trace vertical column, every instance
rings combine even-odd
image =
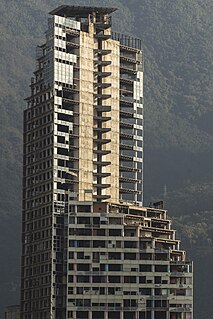
[[[109,40],[104,42],[104,49],[111,52],[102,59],[111,61],[110,65],[105,67],[105,72],[110,72],[110,75],[102,81],[111,83],[111,86],[105,89],[106,94],[110,94],[111,96],[107,101],[103,101],[103,105],[110,103],[111,107],[110,121],[104,124],[111,128],[110,132],[105,133],[106,138],[110,140],[108,147],[111,152],[105,156],[105,160],[111,162],[110,169],[111,175],[105,178],[105,182],[112,186],[104,191],[106,195],[110,195],[110,201],[115,202],[119,202],[119,155],[120,153],[119,148],[120,144],[119,133],[119,109],[120,79],[119,75],[120,65],[120,49],[119,42],[114,40],[109,39]],[[110,170],[107,167],[105,171]]]
[[[79,93],[79,157],[79,201],[92,201],[93,177],[93,102],[93,93],[94,89],[93,84],[93,72],[94,70],[93,59],[94,37],[93,32],[90,33],[82,32],[80,34],[80,49],[79,64],[80,70],[79,74],[80,80],[79,84],[80,88]]]

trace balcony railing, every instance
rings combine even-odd
[[[133,48],[140,50],[142,50],[142,43],[140,39],[134,38],[133,37],[122,34],[116,32],[112,32],[111,36],[113,40],[119,41],[122,45]]]

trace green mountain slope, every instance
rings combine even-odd
[[[213,68],[213,43],[212,39],[213,29],[213,0],[129,0],[69,1],[65,4],[114,6],[120,9],[114,16],[114,28],[120,32],[136,36],[142,39],[145,58],[145,173],[145,204],[163,197],[172,215],[180,216],[186,214],[194,217],[193,213],[206,210],[212,211],[213,177],[212,161],[213,157],[213,110],[212,106],[213,86],[212,80]],[[48,12],[65,1],[52,0],[1,0],[0,5],[1,16],[0,29],[0,53],[1,57],[0,70],[0,189],[0,217],[1,249],[3,253],[1,259],[1,277],[0,308],[7,303],[17,302],[19,274],[21,204],[22,112],[25,106],[24,99],[29,93],[28,87],[35,64],[35,46],[43,42],[43,34],[46,29]],[[207,297],[204,309],[197,293],[196,300],[196,319],[211,318],[211,303]],[[190,249],[193,257],[197,260],[197,270],[198,284],[204,294],[204,271],[195,251],[196,242]],[[205,251],[204,244],[198,254],[205,265],[213,259],[212,253]],[[212,296],[212,289],[209,284],[205,295]],[[213,225],[209,214],[207,223]],[[197,240],[202,242],[202,233]],[[183,224],[189,224],[189,220],[184,220]],[[189,243],[186,235],[185,244]]]

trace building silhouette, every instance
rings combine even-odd
[[[22,269],[21,292],[21,319],[187,319],[192,319],[192,264],[185,259],[185,251],[181,250],[170,221],[161,203],[155,204],[148,208],[143,207],[143,54],[140,40],[111,31],[111,14],[117,9],[98,7],[61,6],[51,12],[51,17],[48,21],[45,44],[37,47],[36,58],[36,69],[31,80],[31,95],[27,99],[27,107],[24,113],[24,160],[23,183]]]

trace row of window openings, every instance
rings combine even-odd
[[[62,155],[68,156],[68,155],[72,157],[77,157],[78,151],[79,150],[75,150],[59,147],[57,147],[57,154]],[[122,156],[128,156],[132,158],[135,157],[142,158],[143,156],[143,155],[142,151],[123,150],[122,150],[120,152],[121,157]],[[58,138],[59,143],[65,143],[65,140],[62,136],[59,140]],[[67,144],[69,143],[67,140]],[[93,158],[96,159],[96,157]]]
[[[51,271],[51,264],[43,264],[45,265],[41,265],[31,268],[26,268],[25,271],[25,275],[26,277],[38,275],[42,274],[47,273],[50,271]]]
[[[28,153],[33,152],[39,150],[44,147],[48,146],[49,145],[53,142],[53,137],[51,136],[47,138],[45,138],[43,139],[38,142],[34,143],[31,144],[27,146],[27,151]]]
[[[52,172],[49,172],[48,170],[48,172],[36,175],[27,179],[27,186],[30,186],[38,183],[45,182],[52,178]]]
[[[120,164],[123,167],[128,167],[133,169],[137,169],[140,172],[142,172],[143,165],[142,161],[138,162],[140,161],[122,161],[121,159]],[[63,167],[68,167],[72,169],[77,169],[77,166],[75,162],[67,160],[58,159],[58,166]],[[138,179],[141,180],[141,175],[140,176],[139,174]],[[96,170],[96,168],[94,165],[94,170]]]
[[[30,291],[25,291],[24,295],[24,299],[27,300],[27,299],[31,299],[40,298],[38,299],[45,297],[50,296],[51,291],[50,288],[39,288],[41,289],[37,289]]]
[[[46,161],[42,161],[41,163],[34,165],[28,166],[27,171],[27,175],[35,174],[37,173],[41,173],[41,171],[45,170],[51,167],[52,165],[52,160],[48,160]]]
[[[121,315],[120,308],[119,308],[112,307],[107,309],[107,310],[101,307],[102,311],[99,310],[97,311],[92,310],[91,313],[91,317],[90,317],[89,312],[84,309],[81,311],[76,311],[76,316],[75,318],[74,312],[69,310],[67,313],[68,318],[87,319],[91,318],[94,319],[102,319],[106,318],[111,319],[120,319]],[[136,312],[134,308],[131,308],[131,310],[129,309],[123,312],[122,318],[127,319],[137,319],[135,318],[144,319],[152,319],[153,317],[153,312],[155,315],[154,319],[165,319],[169,317],[167,317],[168,311],[165,309],[164,311],[158,309],[154,312],[150,310],[142,311],[137,311]],[[182,317],[182,313],[178,312],[171,312],[170,315],[169,319],[192,319],[192,314],[190,313],[184,313],[184,317]],[[37,317],[34,319],[46,319],[48,318],[42,316],[41,317]],[[32,318],[24,317],[24,319],[30,319]],[[111,311],[109,310],[112,309]]]
[[[158,271],[167,272],[169,268],[168,267],[170,266],[164,265],[146,265],[140,264],[139,267],[130,267],[129,265],[117,264],[102,264],[101,263],[99,267],[93,267],[92,264],[82,264],[78,263],[78,264],[69,263],[68,266],[69,271],[84,271],[97,273],[93,275],[95,275],[99,272],[108,271],[116,271],[120,272],[124,271],[139,272],[147,271],[149,272],[154,271]],[[161,283],[161,277],[154,277],[156,278],[155,283]],[[146,277],[143,278],[144,282],[142,283],[150,283],[154,282],[152,280],[146,281]],[[170,283],[177,283],[177,278],[172,278],[172,282]],[[164,280],[162,283],[166,284],[168,280]],[[140,260],[144,260],[142,255]],[[183,282],[180,283],[183,283],[185,278],[183,278]],[[122,261],[122,257],[121,255],[121,259]]]
[[[90,275],[91,276],[81,275],[68,275],[68,282],[71,283],[111,283],[118,284],[116,283],[125,284],[140,284],[144,283],[143,280],[143,276],[126,276],[106,275],[99,275],[95,274],[94,276]],[[151,293],[151,287],[147,293],[149,296]],[[181,290],[185,291],[185,289],[181,289]],[[147,281],[146,284],[148,284]],[[150,284],[152,283],[151,281]],[[174,291],[176,290],[175,288]]]
[[[76,50],[75,47],[70,47],[64,48],[56,46],[55,45],[55,50],[59,51],[60,52],[70,53],[75,54]],[[53,51],[53,48],[52,49]]]
[[[41,129],[35,131],[26,135],[26,142],[30,142],[34,140],[39,138],[39,139],[45,135],[47,135],[51,133],[53,128],[52,125],[48,125]]]
[[[25,257],[25,262],[24,266],[28,266],[33,264],[42,262],[49,261],[51,257],[51,253],[47,252],[43,253],[34,255],[36,256]]]
[[[120,117],[120,123],[124,123],[129,124],[142,126],[143,125],[143,121],[140,117],[139,119],[137,118],[136,118]],[[131,107],[131,111],[133,110]]]
[[[53,108],[52,107],[51,103],[47,103],[53,95],[53,92],[48,92],[41,94],[35,98],[33,98],[33,96],[43,91],[45,86],[46,85],[40,84],[42,85],[39,85],[32,87],[31,93],[32,97],[28,102],[28,107],[30,108],[37,105],[38,103],[40,104],[41,103],[45,104],[43,106],[37,107],[27,111],[27,119],[30,120],[30,119],[38,116],[43,114],[43,113],[48,111]],[[37,76],[36,78],[37,82],[39,80]]]
[[[73,28],[72,27],[68,27],[68,26],[63,24],[55,23],[54,25],[50,26],[53,28],[55,24],[55,28],[56,27],[63,28],[64,29],[65,28],[69,30],[72,30],[73,31]],[[75,20],[74,18],[72,19],[73,18],[68,18],[68,20],[79,21],[81,20],[76,20],[77,18],[77,16]],[[74,29],[75,32],[77,30],[75,29]]]
[[[52,148],[49,148],[42,151],[33,153],[32,153],[28,156],[26,156],[26,165],[29,165],[34,163],[35,162],[42,160],[42,159],[46,159],[48,157],[52,156],[53,152],[52,153]]]
[[[137,170],[142,171],[143,166],[142,159],[140,160],[142,161],[126,161],[122,160],[120,161],[120,165],[123,167],[128,167],[134,169],[139,169]]]
[[[64,37],[59,35],[55,35],[55,39],[62,40],[60,41],[70,42],[74,43],[79,44],[79,37],[73,36],[75,35],[66,34],[66,37]]]
[[[26,254],[30,254],[39,252],[49,250],[47,249],[52,249],[52,240],[48,240],[41,242],[31,245],[27,245],[26,244],[24,253]]]
[[[143,130],[139,129],[135,129],[121,128],[120,130],[120,134],[123,135],[131,135],[137,137],[142,137],[143,135]],[[58,123],[57,128],[58,131],[68,133],[70,129],[70,125],[69,124],[65,125],[59,124]],[[98,134],[96,133],[94,133],[93,136],[95,138],[97,138]],[[130,145],[132,145],[132,141],[129,141]],[[122,140],[126,140],[124,139],[126,138],[122,137],[121,136]],[[72,122],[68,122],[71,123],[74,125],[76,124]],[[141,146],[142,148],[142,144],[141,142]],[[68,121],[67,118],[66,121]]]
[[[42,285],[48,285],[51,281],[51,277],[48,273],[48,275],[44,275],[40,276],[35,279],[24,279],[24,289],[32,288],[31,289],[34,287],[40,287]]]
[[[108,275],[96,276],[98,275],[92,276],[85,276],[83,275],[79,276],[79,275],[75,276],[69,275],[68,278],[68,282],[71,283],[103,283],[101,284],[111,283],[118,284],[116,283],[125,284],[143,284],[143,276],[135,277],[137,276],[114,276]],[[176,296],[191,296],[192,292],[191,288],[169,288],[169,292],[167,288],[155,288],[155,292],[154,290],[155,295],[165,295],[170,294]],[[151,295],[154,293],[153,292],[152,288],[140,288],[139,290],[139,294],[146,295]],[[148,284],[148,282],[145,283]]]
[[[27,232],[31,231],[30,232],[34,231],[39,230],[43,227],[43,228],[46,227],[51,226],[51,221],[52,219],[48,217],[49,218],[44,218],[37,221],[31,222],[32,223],[27,223],[25,227],[25,231]],[[30,235],[33,236],[33,234]],[[49,232],[49,234],[48,237],[50,234]]]
[[[127,308],[134,308],[138,306],[138,301],[137,299],[133,299],[123,300],[123,303],[94,303],[90,300],[92,299],[68,299],[68,302],[73,304],[78,307],[89,307],[108,308]],[[146,303],[146,307],[149,308],[158,307],[165,308],[169,306],[169,301],[167,300],[154,300],[156,301],[147,300]],[[143,291],[142,293],[141,291],[141,295],[144,295]]]
[[[170,266],[166,265],[154,265],[140,264],[139,267],[131,267],[131,270],[127,265],[117,264],[100,264],[100,267],[92,267],[92,265],[88,264],[78,264],[74,265],[73,263],[69,263],[69,270],[72,271],[89,271],[93,272],[112,271],[116,271],[120,272],[124,271],[139,272],[169,272],[170,268]],[[124,260],[128,260],[128,254],[123,253]],[[142,255],[140,255],[141,260],[144,260]],[[129,276],[130,278],[132,277],[136,278],[136,276]],[[121,259],[122,261],[122,255],[121,257],[120,261]],[[152,279],[151,282],[149,283],[152,283]],[[96,275],[95,273],[94,276]],[[145,281],[145,276],[144,279]]]
[[[38,187],[33,188],[29,190],[27,190],[26,194],[26,198],[32,198],[32,197],[40,195],[42,193],[47,192],[52,190],[52,183],[46,183],[42,185],[41,185]]]
[[[35,116],[35,117],[41,115],[46,111],[50,110],[52,107],[49,105],[51,104],[44,104],[43,106],[39,107],[27,112],[27,116],[28,120],[29,120]],[[38,126],[40,126],[49,122],[52,121],[53,117],[53,115],[51,114],[47,114],[49,115],[44,116],[39,119],[35,120],[28,124],[28,130],[32,129]],[[131,124],[136,124],[142,126],[142,119],[130,118],[120,118],[121,122]],[[132,112],[135,111],[131,108],[126,107],[122,108],[121,106],[121,110],[128,112],[128,111]],[[61,113],[58,114],[61,114],[57,116],[59,116],[58,119],[63,119],[59,117],[61,116],[66,116]],[[66,118],[65,120],[70,120]]]
[[[29,131],[38,127],[42,127],[40,126],[45,125],[49,122],[52,122],[53,118],[53,114],[49,114],[44,116],[43,116],[38,119],[31,121],[33,122],[28,122],[27,126],[27,130]]]
[[[138,129],[124,128],[121,127],[120,132],[120,134],[124,134],[137,136],[142,137],[143,135],[143,131],[142,129]]]
[[[40,116],[44,114],[45,112],[49,112],[53,108],[53,104],[49,103],[45,103],[41,106],[37,107],[30,110],[24,111],[26,112],[26,116],[27,120],[30,120],[38,116]]]
[[[131,113],[131,114],[135,114],[136,117],[138,115],[136,114],[143,115],[143,108],[141,107],[137,107],[137,111],[136,109],[135,111],[133,107],[122,106],[121,104],[120,108],[120,112]],[[121,114],[122,116],[122,113]]]
[[[164,285],[169,283],[170,284],[183,286],[184,285],[188,285],[192,284],[192,280],[189,276],[189,278],[183,277],[178,278],[176,277],[170,277],[170,278],[169,282],[168,279],[163,279],[162,277],[158,276],[153,277],[152,279],[148,278],[145,276],[140,276],[139,279],[139,283],[144,284],[151,284]],[[121,270],[122,272],[122,265],[113,264],[111,265],[101,265],[100,269],[102,268],[101,272],[102,271],[105,271],[107,266],[108,271],[119,271],[118,269],[120,268],[120,272]],[[83,271],[82,269],[84,268],[84,264],[77,264],[77,270],[79,271]],[[98,271],[95,266],[94,268],[93,266],[93,271],[97,273]],[[137,270],[139,269],[133,268],[131,268],[131,272],[133,272]],[[124,282],[130,280],[130,281],[133,279],[127,279],[128,276],[126,276]],[[134,277],[133,280],[134,282],[136,277]],[[141,268],[143,268],[143,265],[141,265]],[[70,269],[70,265],[69,263],[69,267]],[[96,273],[95,276],[97,275]]]
[[[98,240],[69,240],[69,247],[74,247],[97,248],[122,248],[139,249],[137,248],[142,249],[142,243],[139,247],[139,245],[138,241],[128,241],[130,240],[124,241],[114,241],[108,240],[110,241]],[[101,236],[96,234],[99,233],[95,230],[94,230],[91,232],[91,236]],[[114,236],[116,235],[112,235],[110,236]]]
[[[93,218],[85,216],[81,217],[77,217],[77,220],[74,216],[70,216],[69,221],[69,225],[74,224],[79,225],[77,224],[82,224],[86,225],[90,227],[99,228],[100,223],[101,224],[110,224],[123,225],[123,219],[119,218],[110,217],[108,218],[102,217],[104,218],[97,217],[93,217]],[[169,228],[168,228],[168,224],[167,222],[167,226],[163,223],[157,222],[154,220],[150,220],[152,221],[146,220],[148,221],[143,222],[143,225],[147,227],[155,227],[163,229],[171,229]],[[132,229],[125,229],[125,236],[127,236],[131,237],[136,236],[136,232]],[[84,229],[76,230],[76,232],[74,233],[74,232],[71,227],[70,234],[78,234],[80,233],[77,233],[86,230],[85,234],[87,234],[90,230],[84,228]],[[99,229],[97,234],[102,235],[100,234],[105,234],[105,230],[103,229]],[[80,208],[79,209],[78,207],[77,212],[91,212],[89,208],[88,211],[87,211]],[[74,208],[71,204],[69,207],[69,211],[71,212],[75,212]],[[115,233],[120,231],[115,229]],[[87,206],[82,206],[85,207]]]
[[[136,179],[141,180],[141,173],[129,172],[127,171],[126,173],[125,171],[120,173],[120,177],[123,178]]]
[[[119,225],[123,225],[123,218],[119,217],[111,217],[107,218],[93,217],[92,218],[84,216],[85,217],[77,217],[77,220],[74,216],[70,216],[69,220],[69,224],[82,224],[93,225],[93,226],[102,224],[106,224],[107,221],[107,224]],[[74,210],[75,206],[70,205],[69,210],[71,211],[69,212],[74,212]],[[86,212],[86,211],[81,209],[81,207],[79,207],[78,212]],[[89,208],[87,212],[89,212],[90,206],[86,206]],[[84,207],[83,204],[82,206]]]
[[[33,312],[38,309],[50,307],[50,300],[49,298],[47,299],[44,298],[42,299],[38,302],[32,301],[34,302],[29,303],[25,303],[24,306],[24,311],[33,311]],[[29,317],[26,316],[26,318],[32,318],[31,316]],[[43,319],[43,316],[42,317]]]
[[[36,198],[37,199],[31,199],[28,201],[26,201],[25,209],[26,207],[26,209],[30,209],[34,207],[48,203],[50,203],[52,200],[52,194],[50,195],[48,195]]]
[[[118,252],[114,253],[110,252],[108,254],[108,260],[137,260],[141,261],[144,260],[149,260],[168,261],[168,255],[163,253],[162,257],[159,253],[150,257],[150,259],[146,259],[149,257],[142,253],[122,253]],[[152,264],[144,266],[144,271],[151,272],[152,270],[152,266],[154,267],[155,266],[160,271],[164,272],[168,272],[168,266],[166,265],[159,265],[159,269],[157,265],[150,265]],[[101,253],[95,252],[92,257],[93,262],[95,261],[99,262],[107,259],[106,252]],[[86,259],[90,260],[91,258],[90,254],[85,254],[81,252],[77,252],[77,259]],[[115,246],[112,245],[114,244],[108,244],[108,248],[121,248],[121,242],[116,242],[119,244]],[[70,251],[69,252],[69,258],[71,261],[74,257],[74,252]],[[177,269],[172,266],[171,267],[171,271],[178,271]],[[98,246],[98,241],[95,241],[94,245],[95,247],[93,248],[98,248],[95,246]],[[186,269],[181,268],[178,272],[182,272],[186,270]],[[133,271],[138,271],[138,269],[134,268],[135,270]],[[142,271],[140,267],[139,271]]]
[[[33,98],[28,102],[28,106],[30,107],[35,106],[41,103],[45,102],[51,98],[52,96],[51,92],[47,92],[47,93],[42,94],[39,96],[35,98]],[[33,95],[37,93],[33,88],[32,92],[32,96]]]
[[[37,221],[33,219],[44,217],[42,216],[47,215],[51,213],[52,211],[52,202],[51,205],[47,205],[41,208],[33,210],[34,211],[26,212],[25,217],[26,215],[26,221],[33,220],[31,230],[36,229],[42,226],[47,226],[51,224],[51,218],[48,217],[40,219]]]
[[[33,86],[32,87],[32,95],[38,94],[39,93],[45,90],[46,88],[46,86],[42,84],[39,85]],[[52,91],[48,91],[50,92],[46,92],[40,95],[42,96],[38,97],[41,99],[41,102],[45,102],[45,101],[50,99],[52,96]],[[40,64],[39,66],[41,67],[42,65]]]
[[[67,171],[63,171],[59,170],[57,174],[57,177],[62,179],[66,179],[67,177],[70,181],[72,180],[76,180],[77,176],[75,175],[70,175]],[[141,173],[136,174],[134,173],[124,174],[126,173],[121,173],[120,177],[127,178],[136,179],[141,180]],[[127,182],[129,183],[121,183],[120,186],[124,188],[130,188],[135,189],[135,184],[133,183]],[[142,184],[140,187],[138,183],[137,188],[137,190],[142,190]],[[94,177],[93,181],[95,182],[98,180]],[[77,155],[73,154],[73,158],[74,157]]]
[[[39,231],[29,234],[25,235],[25,243],[33,242],[37,240],[46,239],[51,237],[52,235],[52,231],[51,229],[47,229],[45,230]]]
[[[69,65],[76,65],[76,62],[72,61],[64,60],[59,58],[55,58],[55,61],[61,63],[63,63]],[[78,56],[77,57],[78,59]]]

